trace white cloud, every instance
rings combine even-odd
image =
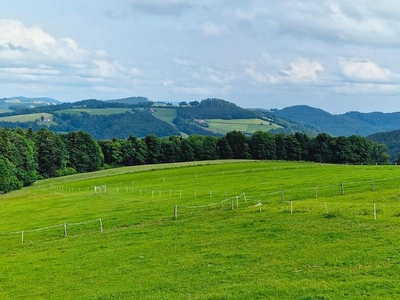
[[[174,92],[179,93],[187,94],[192,95],[198,95],[202,96],[207,95],[212,95],[212,93],[210,89],[206,87],[194,86],[180,86],[178,87],[174,87],[173,90]]]
[[[117,79],[128,80],[133,77],[139,77],[143,75],[141,69],[124,66],[116,60],[111,60],[107,59],[107,53],[103,50],[96,51],[93,55],[88,51],[79,47],[75,40],[67,37],[58,39],[54,37],[37,26],[28,27],[17,20],[0,20],[0,72],[7,74],[8,78],[17,81],[25,82],[42,80],[44,84],[52,84],[56,83],[62,85],[81,84],[90,84],[93,82],[100,82],[107,78],[107,84],[112,85],[112,81]]]
[[[290,84],[301,85],[314,84],[319,82],[320,80],[318,73],[324,71],[324,67],[318,62],[313,62],[303,58],[300,58],[295,61],[289,64],[289,68],[281,70],[278,74],[273,74],[265,73],[258,71],[254,68],[251,67],[245,68],[245,74],[257,83],[260,84]]]
[[[206,22],[201,25],[201,28],[204,34],[208,36],[219,36],[226,32],[227,32],[227,28],[223,25],[218,26],[212,22]]]
[[[254,1],[250,8],[246,9],[237,9],[231,14],[240,22],[246,21],[256,25],[256,28],[275,30],[282,34],[304,37],[309,37],[325,41],[330,40],[340,42],[376,45],[381,46],[389,46],[400,45],[400,4],[389,0],[378,1],[372,0],[356,0],[352,1],[344,0],[322,0],[318,1],[300,0],[282,0],[271,3],[267,3],[264,1]]]
[[[95,54],[98,58],[104,59],[108,57],[108,53],[104,50],[97,50],[96,49]]]
[[[22,23],[16,20],[0,20],[0,45],[3,46],[12,45],[15,47],[21,47],[43,53],[47,54],[50,50],[56,44],[56,40],[49,34],[43,31],[40,27],[36,26],[29,28],[25,27]],[[9,46],[7,50],[13,50]]]
[[[287,70],[282,70],[283,77],[287,77],[289,81],[294,83],[309,82],[317,82],[318,78],[317,72],[320,72],[324,70],[323,66],[317,62],[312,62],[302,58],[299,58],[297,61],[290,64],[290,68]]]
[[[273,79],[273,77],[269,74],[265,74],[256,70],[256,69],[252,67],[249,67],[245,68],[245,74],[257,83],[260,84],[265,84],[272,83]]]
[[[400,77],[394,74],[387,68],[381,68],[375,63],[371,61],[363,59],[352,59],[340,58],[339,63],[342,73],[347,78],[353,81],[372,82],[387,82]]]
[[[274,66],[279,66],[283,65],[283,63],[282,59],[276,59],[272,58],[270,54],[265,52],[261,54],[264,62],[269,65]]]
[[[128,3],[132,9],[141,11],[148,14],[158,15],[162,15],[179,16],[187,10],[191,8],[191,5],[185,0],[129,0]]]

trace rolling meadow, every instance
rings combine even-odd
[[[400,170],[398,166],[361,165],[333,165],[297,162],[255,161],[228,160],[125,167],[38,181],[32,186],[0,196],[0,299],[398,299],[400,295]]]

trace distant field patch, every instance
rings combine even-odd
[[[71,109],[67,109],[58,111],[59,113],[78,114],[82,113],[83,112],[93,115],[107,115],[118,114],[132,111],[132,109],[128,108],[98,108],[94,109],[88,108],[75,108]]]
[[[154,116],[161,120],[170,123],[171,125],[175,125],[173,123],[174,117],[175,119],[177,115],[177,111],[176,108],[157,108],[159,107],[155,108]]]
[[[226,134],[226,133],[234,130],[241,131],[248,133],[253,133],[257,131],[269,131],[269,130],[281,127],[277,125],[264,120],[258,119],[236,119],[232,120],[214,119],[208,119],[206,120],[209,125],[208,129],[212,131],[217,133]]]
[[[28,114],[12,116],[5,117],[1,117],[0,120],[0,121],[9,122],[22,122],[35,121],[39,119],[43,116],[46,119],[53,120],[53,115],[48,113],[38,113],[34,114]]]

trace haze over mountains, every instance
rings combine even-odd
[[[285,108],[281,110],[274,111],[275,115],[282,118],[314,127],[317,132],[325,132],[335,136],[348,136],[354,134],[366,136],[379,132],[390,131],[400,129],[400,112],[389,113],[375,112],[368,113],[354,112],[348,112],[344,114],[334,115],[320,109],[302,105]]]

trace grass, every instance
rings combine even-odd
[[[175,108],[162,108],[158,107],[156,108],[155,109],[154,116],[163,121],[167,122],[173,126],[175,126],[175,124],[173,122],[174,118],[176,118],[177,114],[177,109]]]
[[[0,234],[58,225],[62,226],[40,231],[26,233],[22,244],[20,234],[0,235],[0,298],[5,299],[315,299],[397,299],[400,295],[399,279],[400,263],[399,217],[400,213],[399,179],[400,169],[396,166],[354,166],[280,162],[215,162],[146,166],[116,169],[39,181],[34,186],[0,196]],[[64,237],[63,224],[99,219],[103,220],[104,232],[100,232],[99,222],[68,226],[68,237]],[[94,193],[94,185],[107,185],[107,193]],[[178,220],[173,217],[173,206],[178,204]],[[377,219],[374,218],[373,203],[377,208]],[[244,194],[238,198],[240,207],[236,207],[236,196]],[[256,205],[262,202],[262,212]],[[341,182],[345,188],[342,196]]]
[[[228,132],[235,130],[244,132],[249,133],[253,133],[257,131],[270,131],[268,130],[279,128],[279,126],[275,124],[271,124],[270,122],[264,120],[256,119],[237,119],[233,120],[211,119],[206,120],[209,125],[208,129],[216,133],[226,134]]]
[[[53,118],[52,114],[46,113],[36,113],[34,114],[28,114],[18,115],[14,116],[0,117],[0,121],[13,122],[20,122],[35,121],[41,118],[41,116],[45,117],[46,118],[53,119]]]

